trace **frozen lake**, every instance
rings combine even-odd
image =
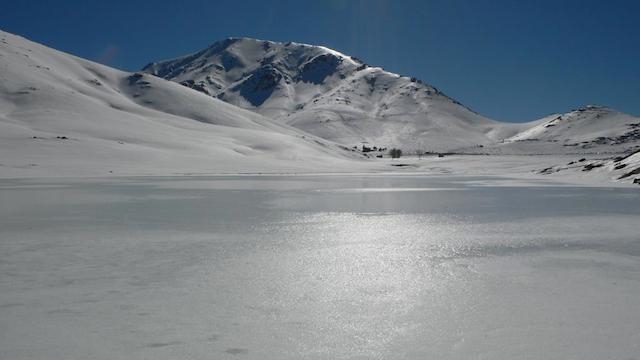
[[[568,187],[545,183],[516,183],[500,178],[479,177],[356,175],[348,176],[301,176],[173,177],[109,179],[0,180],[0,359],[532,359],[640,359],[640,193],[637,189]]]

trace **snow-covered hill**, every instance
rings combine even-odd
[[[460,149],[465,152],[495,154],[614,154],[629,153],[640,149],[640,118],[619,112],[613,109],[601,106],[590,105],[564,114],[553,114],[536,121],[524,124],[529,128],[500,142],[479,148]]]
[[[563,114],[558,114],[546,117],[530,128],[506,140],[507,141],[539,140],[544,141],[561,141],[567,146],[579,146],[586,149],[599,145],[622,145],[640,139],[640,118],[631,116],[606,107],[591,105]]]
[[[152,63],[146,66],[143,71],[177,82],[246,109],[252,110],[323,138],[350,146],[366,142],[373,146],[396,146],[408,150],[442,151],[481,144],[487,144],[509,137],[526,128],[522,125],[498,123],[475,113],[422,81],[388,72],[378,67],[371,67],[359,60],[328,48],[297,43],[281,43],[245,38],[232,38],[216,43],[201,51],[176,59]]]
[[[309,135],[250,111],[241,109],[175,83],[142,73],[126,73],[60,52],[5,32],[0,32],[0,173],[5,176],[58,175],[128,173],[213,172],[302,171],[336,169],[353,166],[347,157],[356,155],[332,143]]]

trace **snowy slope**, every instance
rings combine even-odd
[[[380,68],[368,66],[357,59],[324,47],[295,43],[281,43],[245,38],[231,38],[216,43],[201,51],[176,59],[152,63],[146,66],[143,71],[174,81],[230,103],[260,113],[321,137],[351,146],[366,142],[372,145],[401,147],[407,150],[420,149],[427,151],[436,151],[489,143],[511,136],[525,128],[521,125],[496,123],[468,109],[422,81],[388,72]]]
[[[569,162],[553,165],[537,171],[541,174],[548,175],[555,178],[560,177],[564,178],[580,176],[584,177],[587,176],[592,180],[597,177],[603,182],[613,181],[620,183],[625,183],[640,184],[640,149],[625,155],[589,157],[573,158]]]
[[[513,141],[539,139],[544,141],[553,140],[562,141],[574,146],[579,145],[585,149],[600,144],[617,145],[640,139],[640,118],[625,114],[606,107],[590,105],[564,114],[554,115],[543,119],[529,129],[505,140]]]
[[[601,106],[590,105],[564,114],[553,114],[536,121],[524,124],[527,129],[498,143],[489,145],[479,149],[465,149],[471,152],[479,152],[493,154],[573,154],[628,153],[640,149],[640,118],[619,112],[613,109]]]
[[[354,156],[334,144],[302,133],[296,129],[280,124],[253,112],[241,109],[182,86],[147,74],[129,74],[57,51],[5,32],[0,32],[0,176],[11,176],[128,173],[209,172],[308,171],[353,166],[348,156]]]

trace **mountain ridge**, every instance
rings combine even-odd
[[[233,43],[241,41],[258,42],[266,44],[270,46],[281,44],[288,46],[299,46],[311,48],[317,48],[341,58],[345,59],[349,59],[359,66],[365,68],[370,67],[374,67],[364,62],[358,57],[352,56],[326,46],[292,41],[282,42],[275,41],[250,37],[238,37],[233,36],[220,40],[216,41],[210,45],[203,49],[178,58],[197,56],[212,50],[226,48]],[[155,75],[160,77],[171,76],[171,74],[162,71],[157,72],[153,69],[164,62],[173,60],[176,58],[169,58],[163,60],[151,62],[142,67],[142,71],[151,72]],[[421,79],[400,74],[392,71],[384,70],[387,72],[397,76],[410,78],[412,82],[423,83],[425,82]],[[445,94],[433,85],[429,85],[434,91],[448,98],[453,102],[457,103],[464,106],[462,103]],[[479,113],[465,105],[465,107],[469,110],[475,113]]]
[[[231,37],[214,43],[199,51],[177,58],[149,63],[142,71],[176,82],[235,105],[255,112],[323,138],[350,146],[357,146],[362,143],[384,147],[391,146],[429,151],[451,151],[489,146],[524,138],[528,131],[546,118],[523,123],[511,123],[492,120],[474,111],[427,83],[414,77],[403,76],[366,63],[360,59],[326,47],[294,42],[285,43],[244,37]],[[626,136],[623,121],[634,121],[630,114],[624,119],[617,115],[607,127],[616,129],[617,134],[606,133],[607,136]],[[572,127],[564,140],[569,142],[582,136]],[[568,116],[568,112],[552,114],[557,117]],[[600,115],[594,115],[593,121],[600,119]]]
[[[521,127],[516,124],[503,126],[471,110],[431,85],[418,79],[393,73],[365,63],[359,59],[325,47],[293,42],[284,43],[248,38],[229,38],[215,43],[202,50],[178,58],[148,64],[143,71],[180,83],[240,107],[252,110],[326,139],[349,145],[356,145],[363,142],[388,146],[425,147],[414,133],[435,133],[432,139],[440,138],[442,134],[449,134],[449,141],[435,143],[432,150],[488,143],[514,133]]]

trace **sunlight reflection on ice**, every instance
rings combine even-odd
[[[109,354],[108,358],[208,358],[237,356],[249,359],[372,359],[475,358],[480,353],[491,359],[538,358],[629,358],[634,352],[640,320],[639,286],[638,195],[634,190],[609,189],[469,186],[459,178],[365,177],[263,177],[188,179],[176,178],[117,181],[73,181],[62,187],[25,189],[20,181],[5,181],[0,188],[0,309],[6,321],[0,344],[18,359],[28,357],[27,348],[42,358],[63,347],[81,359],[87,353]]]
[[[326,192],[349,193],[366,193],[389,192],[414,192],[437,191],[463,191],[467,189],[461,188],[452,188],[440,187],[428,188],[424,188],[355,188],[333,189],[321,189],[315,191],[322,192]]]

